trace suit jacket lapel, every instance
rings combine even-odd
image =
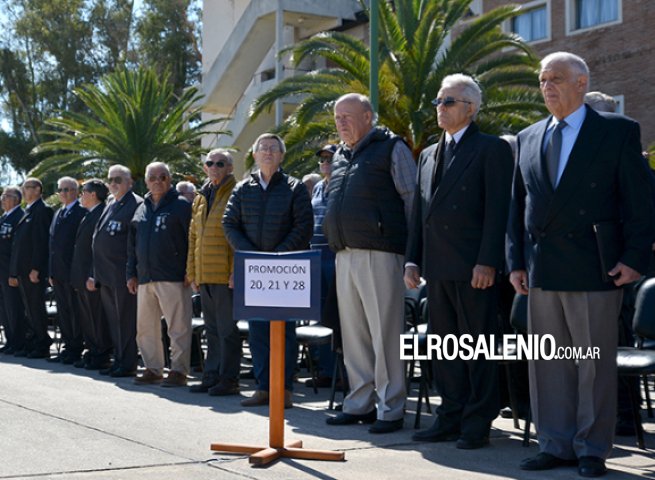
[[[479,131],[475,123],[471,123],[458,143],[449,168],[444,173],[442,179],[431,203],[431,206],[437,205],[449,192],[475,156],[472,150],[473,145],[470,140],[472,136]],[[445,137],[443,142],[445,145]],[[442,159],[441,155],[439,158]]]
[[[578,185],[585,173],[596,156],[596,152],[600,146],[599,138],[603,138],[607,126],[600,120],[600,116],[590,108],[586,107],[586,116],[572,150],[567,163],[548,209],[546,216],[544,227],[551,221],[561,208],[565,206],[569,199],[577,190]]]

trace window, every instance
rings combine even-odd
[[[620,10],[621,4],[621,0],[573,0],[572,6],[573,14],[572,30],[588,29],[597,26],[621,21]]]
[[[517,34],[526,42],[530,42],[548,38],[548,19],[547,4],[542,4],[541,6],[529,10],[513,18],[511,22],[511,31]]]

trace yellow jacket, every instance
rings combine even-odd
[[[202,189],[194,200],[192,208],[192,217],[189,232],[189,248],[187,260],[187,275],[189,280],[198,284],[228,284],[229,277],[233,270],[233,252],[225,237],[222,224],[222,219],[229,197],[236,183],[234,176],[230,175],[216,192],[209,214],[206,214],[210,185]]]

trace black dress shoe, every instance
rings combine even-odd
[[[131,377],[135,377],[136,375],[136,370],[129,370],[123,368],[123,367],[119,367],[115,369],[108,375],[113,378]]]
[[[439,425],[437,420],[433,425],[433,426],[425,430],[419,431],[413,434],[412,440],[416,441],[437,442],[443,442],[454,441],[458,439],[460,435],[459,431],[451,430],[447,430]]]
[[[593,456],[581,456],[578,461],[578,472],[580,476],[587,477],[597,477],[602,476],[607,473],[607,469],[605,465],[605,461],[601,458]]]
[[[369,433],[376,434],[392,433],[403,428],[404,419],[402,418],[395,420],[376,420],[369,428]]]
[[[96,370],[103,371],[111,368],[111,362],[106,360],[105,361],[101,360],[92,360],[85,363],[84,368],[87,370]]]
[[[4,346],[0,348],[0,353],[4,353],[11,348],[9,345],[4,345]]]
[[[537,471],[540,470],[547,470],[563,466],[569,466],[574,465],[578,462],[575,460],[569,460],[560,458],[548,453],[542,452],[535,456],[523,460],[520,464],[520,469],[525,470]]]
[[[111,375],[115,370],[119,369],[119,366],[115,364],[113,364],[105,368],[99,370],[99,373],[102,375]]]
[[[64,356],[61,354],[57,355],[56,356],[47,358],[46,361],[50,363],[63,363]]]
[[[489,436],[478,438],[459,438],[456,443],[456,448],[461,449],[470,450],[482,448],[489,445]]]
[[[360,423],[372,423],[376,421],[377,413],[375,409],[370,412],[365,414],[350,414],[343,412],[334,417],[327,418],[325,422],[329,425],[348,425]]]
[[[3,352],[3,354],[8,355],[13,355],[15,354],[17,350],[10,346],[8,346]]]
[[[47,350],[33,350],[27,354],[27,358],[33,359],[37,359],[44,358],[49,359],[50,357],[50,353],[49,349]]]
[[[14,354],[15,357],[26,357],[29,355],[30,351],[31,350],[23,349],[19,349],[21,350],[17,350]]]

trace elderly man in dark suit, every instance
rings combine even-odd
[[[49,254],[49,281],[54,290],[57,306],[57,310],[62,339],[64,347],[57,356],[49,358],[48,361],[72,364],[79,360],[83,349],[82,331],[77,316],[77,296],[73,287],[70,282],[70,277],[73,255],[74,241],[78,226],[86,211],[78,202],[79,185],[73,177],[63,177],[58,180],[58,194],[62,206],[55,214],[50,227]]]
[[[23,197],[27,205],[23,216],[16,226],[12,246],[9,275],[9,285],[19,287],[29,324],[29,340],[24,349],[16,353],[16,356],[25,356],[29,358],[49,358],[52,340],[48,333],[48,325],[45,298],[46,283],[48,275],[48,234],[53,215],[52,209],[46,205],[42,198],[42,184],[39,179],[30,177],[23,184]]]
[[[4,213],[0,218],[0,322],[4,327],[6,344],[0,349],[0,353],[11,354],[24,349],[26,330],[24,309],[19,289],[9,285],[9,267],[14,231],[17,224],[25,213],[20,206],[22,199],[20,188],[11,186],[5,188],[0,199]]]
[[[481,89],[471,77],[459,73],[445,77],[434,103],[437,110],[438,124],[444,131],[438,143],[423,150],[419,158],[418,188],[416,192],[406,258],[405,281],[408,288],[417,288],[422,273],[428,283],[429,331],[442,337],[452,334],[490,337],[498,331],[496,279],[504,263],[504,241],[513,165],[511,149],[507,143],[497,137],[481,133],[474,121],[481,104]],[[488,444],[490,427],[499,410],[498,374],[495,362],[482,358],[468,360],[456,359],[436,362],[436,379],[442,399],[434,426],[414,435],[413,439],[433,442],[457,440],[457,449],[476,449]]]
[[[106,316],[102,307],[100,292],[95,286],[93,290],[87,289],[87,280],[93,267],[92,256],[92,246],[93,234],[104,207],[109,192],[107,187],[100,179],[90,179],[83,183],[80,202],[86,213],[79,224],[75,238],[73,256],[70,275],[70,282],[77,295],[77,316],[87,350],[83,358],[74,364],[76,367],[94,370],[109,368],[112,345]]]
[[[620,286],[638,279],[648,264],[653,233],[653,212],[648,171],[641,154],[639,124],[625,117],[609,113],[598,113],[582,103],[589,84],[589,69],[582,58],[566,52],[555,52],[541,61],[540,84],[546,106],[552,115],[522,131],[518,136],[519,154],[514,179],[509,225],[508,261],[511,271],[510,280],[517,292],[528,295],[528,321],[530,334],[553,335],[558,347],[581,347],[585,353],[595,346],[600,354],[581,359],[536,360],[529,363],[531,403],[540,447],[540,454],[522,461],[521,469],[542,470],[577,462],[579,474],[590,478],[606,473],[605,460],[611,451],[616,413],[616,361],[618,322],[622,292]]]
[[[87,281],[87,288],[92,291],[97,288],[96,284],[100,284],[100,295],[109,326],[114,350],[114,360],[112,366],[99,372],[114,377],[135,377],[137,364],[136,325],[136,295],[129,292],[126,283],[128,229],[136,208],[144,201],[141,197],[132,192],[132,179],[130,169],[121,165],[113,165],[108,172],[108,184],[112,197],[105,208],[96,226],[92,244],[93,256],[93,274]]]

